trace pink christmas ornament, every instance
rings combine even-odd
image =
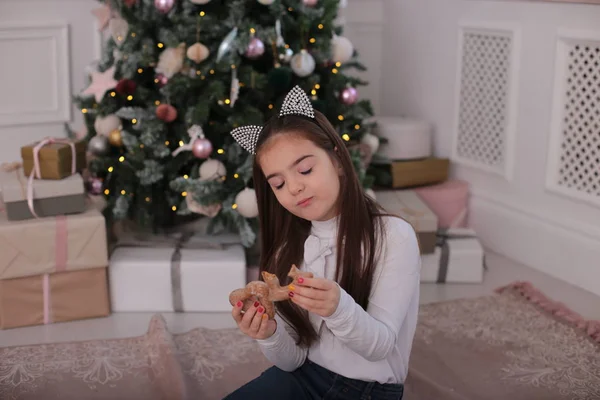
[[[160,12],[165,14],[169,12],[174,7],[175,1],[176,0],[155,0],[154,3],[156,9]]]
[[[156,109],[156,114],[157,118],[161,120],[169,123],[174,121],[177,117],[178,114],[176,109],[172,105],[166,104],[160,104]]]
[[[358,99],[358,93],[355,87],[346,87],[342,92],[340,96],[340,100],[343,104],[348,105],[350,105],[355,104]]]
[[[192,152],[196,158],[201,158],[199,159],[207,158],[211,154],[213,149],[212,144],[208,139],[202,138],[198,138],[193,142],[192,147]]]
[[[265,48],[264,44],[259,38],[253,37],[252,37],[249,42],[248,46],[245,53],[245,56],[251,59],[255,59],[258,58],[264,54]]]
[[[92,195],[98,195],[102,193],[103,185],[103,180],[97,177],[90,177],[88,181],[88,192]]]
[[[318,2],[318,0],[304,0],[302,1],[305,6],[312,7],[316,6]]]
[[[159,87],[163,87],[167,84],[169,79],[164,75],[162,73],[158,73],[155,77],[155,82]]]
[[[104,96],[105,92],[117,86],[118,82],[114,79],[114,75],[117,67],[113,66],[107,70],[103,72],[99,72],[95,71],[91,73],[92,83],[81,93],[87,96],[92,94],[95,98],[96,102],[100,103]]]
[[[108,26],[111,15],[111,10],[108,5],[104,5],[100,7],[93,10],[92,13],[95,16],[97,20],[98,29],[101,33]]]

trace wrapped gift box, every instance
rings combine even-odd
[[[106,266],[93,269],[52,274],[48,274],[5,280],[0,280],[0,329],[20,327],[108,316],[110,312],[108,294]]]
[[[388,191],[376,191],[377,202],[390,213],[397,215],[403,218],[412,225],[417,234],[422,255],[423,254],[429,254],[434,252],[436,244],[436,233],[438,229],[438,222],[437,217],[419,197],[413,190],[390,190]]]
[[[406,160],[421,159],[431,157],[432,153],[432,126],[428,122],[413,119],[398,117],[376,117],[377,128],[376,129],[378,136],[385,138],[387,143],[381,145],[378,151],[379,154],[391,160]]]
[[[117,247],[113,252],[110,259],[110,291],[112,310],[116,312],[143,311],[156,312],[171,312],[200,311],[211,312],[232,311],[228,298],[230,291],[246,286],[246,263],[244,249],[240,244],[231,244],[218,248],[209,245],[204,248],[183,248],[177,252],[174,248],[160,247]]]
[[[70,271],[94,268],[108,265],[108,253],[106,233],[106,225],[104,217],[93,205],[89,205],[87,211],[81,214],[70,215],[13,222],[7,220],[5,213],[0,212],[0,280],[65,271]]]
[[[32,202],[34,211],[40,218],[60,215],[81,213],[86,209],[85,196],[85,188],[83,180],[80,174],[75,174],[60,180],[46,180],[34,179],[31,183],[33,187],[32,194]],[[16,221],[34,218],[28,202],[28,177],[26,177],[22,168],[17,168],[11,171],[3,173],[0,177],[3,200],[9,220]]]
[[[378,160],[374,159],[370,167],[372,172],[376,178],[376,183],[378,186],[398,189],[409,188],[440,183],[446,181],[448,178],[450,164],[449,159],[431,157],[420,160],[402,161],[392,161],[381,159]]]
[[[484,265],[484,252],[482,247],[473,230],[466,228],[457,228],[439,232],[438,243],[433,254],[422,255],[421,282],[452,283],[480,283],[483,281]]]
[[[38,160],[40,167],[40,176],[35,177],[39,179],[51,179],[58,180],[69,176],[73,174],[72,167],[72,149],[70,145],[66,143],[49,142],[40,148],[38,155]],[[29,176],[34,168],[34,148],[39,142],[38,142],[21,147],[21,155],[25,175]],[[75,167],[76,172],[82,171],[86,166],[86,145],[85,141],[75,141],[74,144],[76,158]]]
[[[445,229],[466,227],[468,215],[468,206],[469,186],[467,182],[459,180],[450,180],[439,184],[417,188],[414,189],[419,196],[438,217],[438,226]]]

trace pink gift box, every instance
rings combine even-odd
[[[449,180],[439,184],[420,187],[414,189],[417,194],[438,217],[438,224],[439,228],[463,228],[467,226],[469,187],[467,182],[460,180]]]

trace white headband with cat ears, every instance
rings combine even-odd
[[[300,115],[315,119],[314,112],[311,101],[307,95],[299,86],[295,86],[286,96],[282,105],[279,115],[281,117],[288,115]],[[252,125],[247,125],[236,128],[230,132],[231,134],[238,144],[243,148],[252,154],[255,154],[256,145],[259,137],[262,130],[262,126]]]

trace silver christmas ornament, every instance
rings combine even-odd
[[[310,53],[309,54],[304,48],[301,52],[295,55],[291,59],[291,68],[296,75],[300,77],[306,77],[313,73],[315,69],[316,64],[314,59]]]
[[[233,43],[236,37],[237,37],[238,29],[237,27],[234,27],[226,36],[219,46],[216,59],[217,63],[221,61],[224,56],[231,51]]]
[[[88,146],[88,151],[92,154],[98,156],[102,156],[107,154],[110,148],[107,136],[97,135],[90,139]]]

